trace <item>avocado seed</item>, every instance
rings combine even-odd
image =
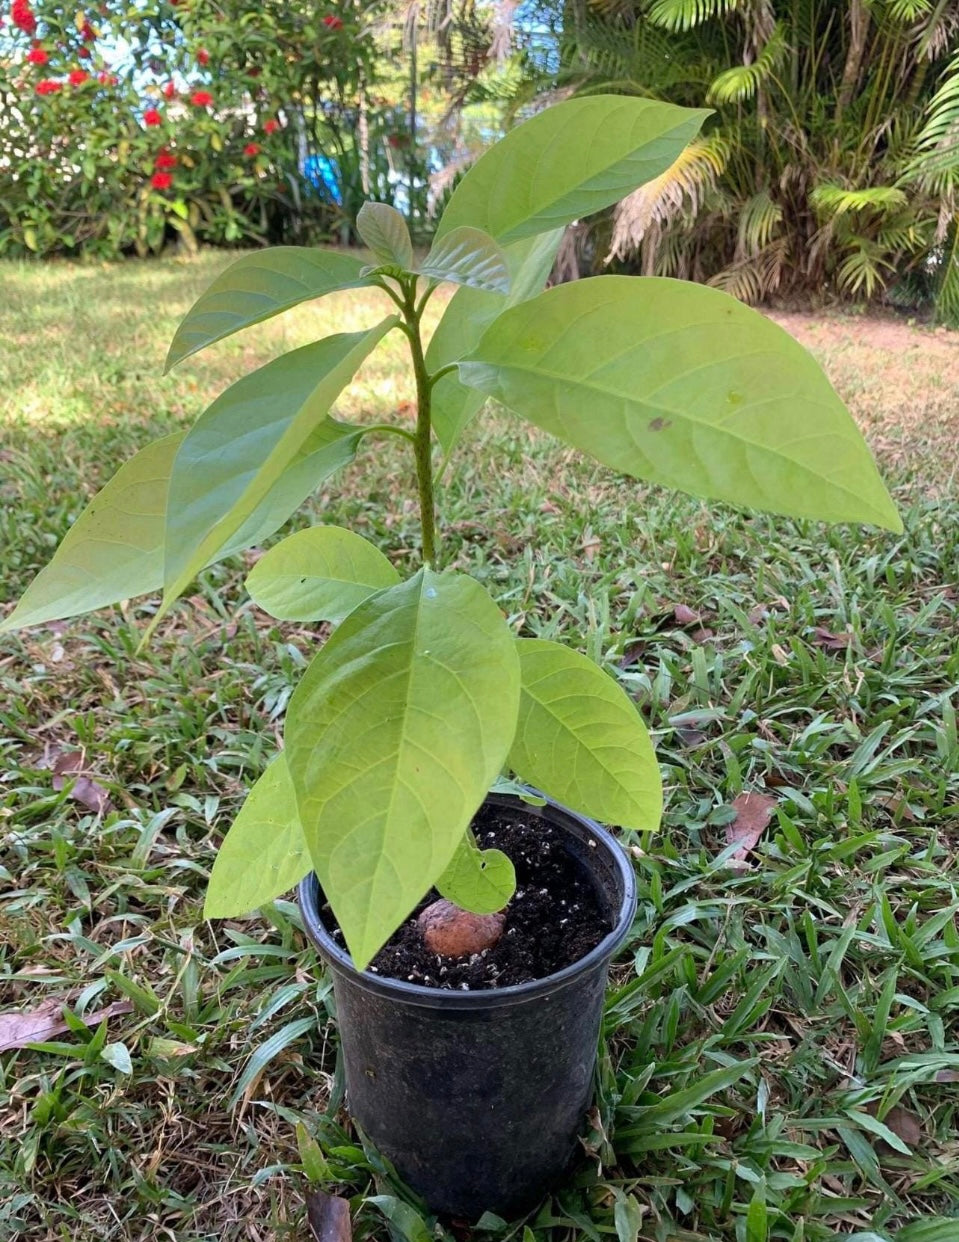
[[[424,909],[420,914],[417,921],[426,946],[432,953],[449,957],[461,957],[481,952],[494,946],[501,937],[505,922],[505,912],[480,915],[466,911],[446,899],[440,899]]]

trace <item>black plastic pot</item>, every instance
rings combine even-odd
[[[553,803],[539,809],[505,795],[489,795],[490,804],[522,807],[525,814],[543,817],[563,832],[565,849],[587,870],[613,928],[587,956],[553,975],[526,984],[479,992],[439,990],[356,971],[347,953],[330,937],[319,916],[324,897],[314,874],[300,883],[299,900],[307,932],[332,971],[349,1106],[353,1117],[408,1184],[436,1211],[475,1221],[485,1210],[508,1217],[532,1207],[558,1182],[571,1161],[590,1100],[608,963],[628,932],[637,905],[632,867],[620,846],[595,823]]]

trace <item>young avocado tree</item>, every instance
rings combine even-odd
[[[279,248],[240,258],[215,281],[182,321],[167,365],[300,303],[336,290],[367,287],[381,291],[385,314],[369,331],[338,334],[283,355],[230,386],[192,426],[145,447],[92,500],[1,628],[29,627],[163,588],[150,632],[203,567],[269,537],[327,477],[351,462],[369,438],[389,434],[409,441],[422,528],[422,566],[404,582],[381,550],[353,532],[326,524],[298,531],[269,548],[246,579],[252,599],[275,618],[334,624],[290,700],[284,747],[253,787],[215,860],[205,905],[209,916],[237,916],[269,901],[314,868],[360,970],[433,886],[465,910],[487,915],[506,906],[514,887],[512,865],[502,853],[478,850],[468,826],[492,785],[506,771],[576,811],[628,828],[653,829],[660,819],[661,789],[654,753],[636,707],[613,679],[583,655],[554,642],[514,636],[493,598],[469,575],[443,569],[435,517],[434,452],[450,453],[487,398],[624,474],[729,503],[830,522],[865,522],[896,531],[902,526],[861,435],[816,362],[776,324],[715,289],[669,279],[603,276],[543,291],[563,228],[665,172],[708,114],[638,98],[595,96],[552,106],[513,130],[471,168],[450,199],[428,256],[418,263],[402,216],[382,204],[364,205],[357,224],[375,262],[317,249]],[[391,331],[405,335],[417,396],[416,427],[347,424],[330,415],[334,402],[381,340]],[[424,307],[443,281],[459,285],[429,343],[422,334]]]

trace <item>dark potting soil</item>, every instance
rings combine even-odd
[[[524,815],[523,809],[483,806],[472,823],[473,831],[481,848],[498,848],[510,856],[516,871],[517,889],[506,910],[505,930],[497,944],[479,954],[458,958],[440,956],[427,950],[416,922],[419,912],[440,896],[433,889],[374,959],[369,969],[380,975],[440,989],[487,990],[529,982],[553,974],[589,953],[612,929],[586,869],[561,846],[562,832],[535,815]],[[336,942],[343,944],[342,934],[328,905],[321,913]]]

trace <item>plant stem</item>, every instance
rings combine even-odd
[[[419,496],[423,559],[427,566],[436,568],[435,506],[432,463],[431,418],[432,379],[427,368],[420,329],[420,319],[424,303],[415,306],[415,283],[405,290],[404,325],[410,344],[416,386],[417,416],[414,445]]]

